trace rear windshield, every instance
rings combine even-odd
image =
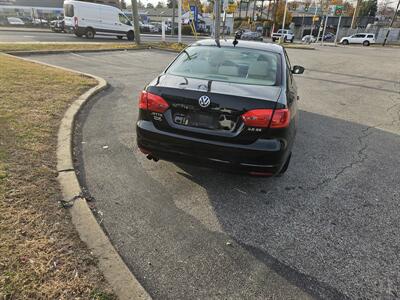
[[[74,15],[74,6],[71,4],[65,4],[64,7],[64,15],[67,17],[73,17]]]
[[[203,46],[193,46],[188,48],[183,52],[179,56],[168,69],[166,73],[174,75],[203,79],[254,85],[264,85],[271,86],[279,84],[280,64],[280,55],[276,53],[252,49],[236,47],[237,48],[229,47]]]

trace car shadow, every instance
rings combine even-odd
[[[383,274],[397,274],[400,264],[396,254],[400,246],[400,231],[393,231],[393,224],[398,224],[399,207],[398,202],[400,179],[400,163],[398,157],[400,136],[367,126],[308,112],[300,111],[301,120],[289,169],[283,177],[261,178],[233,174],[181,164],[176,164],[180,170],[178,174],[185,177],[204,188],[207,194],[211,208],[224,232],[261,262],[274,270],[289,281],[318,298],[329,299],[391,297],[396,290],[393,286],[399,286],[398,277]]]

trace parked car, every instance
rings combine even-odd
[[[137,146],[150,159],[157,161],[161,159],[237,171],[260,176],[269,176],[282,174],[288,169],[297,126],[297,88],[292,74],[303,74],[304,68],[300,66],[291,66],[286,51],[282,46],[264,43],[256,43],[248,41],[222,40],[217,44],[213,39],[199,40],[181,52],[165,70],[145,87],[139,97],[139,114],[137,124]]]
[[[288,42],[289,40],[292,44],[294,40],[294,33],[290,30],[283,29],[285,30],[280,29],[275,33],[273,33],[271,37],[272,37],[272,41],[275,42],[275,41],[280,39],[282,36],[283,34],[283,38],[284,42]]]
[[[38,18],[36,18],[32,20],[32,24],[35,25],[48,25],[48,21],[44,19]]]
[[[305,43],[312,43],[316,42],[316,38],[312,35],[305,35],[304,37],[303,35],[302,42]]]
[[[323,38],[324,41],[334,41],[335,37],[335,34],[329,32],[325,34]],[[318,39],[318,41],[321,41],[322,40],[322,36],[321,35]]]
[[[9,25],[12,25],[21,26],[26,24],[19,18],[15,17],[9,17],[8,16],[7,21]]]
[[[152,24],[148,23],[142,23],[141,22],[140,27],[141,32],[148,32],[155,33],[159,32],[159,28],[156,26]]]
[[[94,3],[72,0],[64,0],[64,14],[65,26],[74,30],[75,35],[81,38],[84,34],[89,39],[93,39],[96,34],[109,35],[113,35],[121,39],[126,36],[128,40],[134,40],[134,30],[132,24],[125,14],[118,8],[111,6]]]
[[[63,20],[54,20],[50,22],[50,29],[55,32],[66,32],[65,25],[65,21]]]
[[[253,32],[249,31],[250,32],[245,32],[242,34],[240,39],[244,40],[248,40],[263,41],[263,37],[262,37],[261,33],[257,32]]]
[[[354,44],[361,44],[365,46],[369,46],[371,44],[375,44],[375,34],[369,33],[358,33],[351,36],[345,37],[343,37],[340,41],[343,45]]]
[[[249,29],[240,29],[236,31],[235,34],[236,39],[240,39],[243,33],[247,32],[251,32],[250,31]]]

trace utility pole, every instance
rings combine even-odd
[[[338,24],[335,37],[334,44],[337,45],[337,41],[340,27],[341,22],[342,14],[340,14],[338,22]]]
[[[264,1],[266,0],[262,0],[261,10],[260,19],[261,20],[262,20],[264,5]]]
[[[182,0],[177,0],[178,2],[178,43],[181,43],[182,27]]]
[[[171,35],[172,37],[175,33],[175,22],[176,6],[176,0],[172,0],[172,22],[171,31]]]
[[[221,21],[220,20],[221,14],[221,10],[220,6],[221,6],[220,0],[216,0],[214,4],[215,25],[215,40],[219,45],[220,37],[220,25]]]
[[[359,6],[360,6],[362,0],[357,0],[355,9],[354,10],[352,20],[351,27],[349,28],[353,29],[355,28],[357,15],[358,15]]]
[[[272,33],[274,32],[276,24],[276,16],[279,4],[279,0],[274,0],[273,13],[273,20]]]
[[[312,22],[311,35],[313,35],[314,28],[316,16],[317,14],[318,5],[317,4],[317,0],[315,0],[315,10]]]
[[[138,4],[137,0],[132,0],[132,15],[134,27],[134,38],[137,44],[140,44],[140,34],[139,17],[138,8]]]
[[[397,13],[399,9],[400,4],[400,0],[399,0],[397,6],[396,10],[395,11],[390,25],[387,32],[383,43],[382,46],[385,46],[392,27],[397,15]]]
[[[321,45],[323,45],[324,41],[325,34],[328,21],[328,14],[327,12],[325,19],[324,27],[321,40]]]
[[[320,24],[318,30],[317,38],[316,42],[318,42],[320,36],[321,30],[321,26],[325,23],[322,23],[326,21],[324,16],[322,16],[323,18],[320,22]]]
[[[288,7],[288,0],[286,0],[285,5],[283,20],[282,27],[282,32],[280,38],[280,43],[283,43],[284,41],[284,35],[285,37],[284,33],[286,18],[287,11]]]
[[[267,14],[266,18],[268,21],[270,12],[271,2],[273,0],[268,0],[269,3],[268,4]]]
[[[254,22],[255,14],[255,12],[257,0],[254,0],[253,3],[253,9],[252,20],[252,24]]]

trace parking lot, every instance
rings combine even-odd
[[[264,298],[295,299],[313,297],[329,299],[364,298],[400,298],[400,158],[400,53],[399,49],[355,47],[348,48],[320,47],[315,50],[288,50],[291,62],[305,67],[307,72],[296,77],[300,98],[300,123],[291,164],[287,173],[281,178],[255,178],[161,161],[157,163],[147,160],[135,146],[135,122],[137,115],[137,96],[146,83],[163,70],[175,54],[156,51],[135,51],[37,56],[33,58],[104,77],[110,84],[110,88],[96,97],[83,111],[77,124],[75,153],[81,181],[95,200],[98,219],[118,251],[137,278],[155,299],[230,298]]]

